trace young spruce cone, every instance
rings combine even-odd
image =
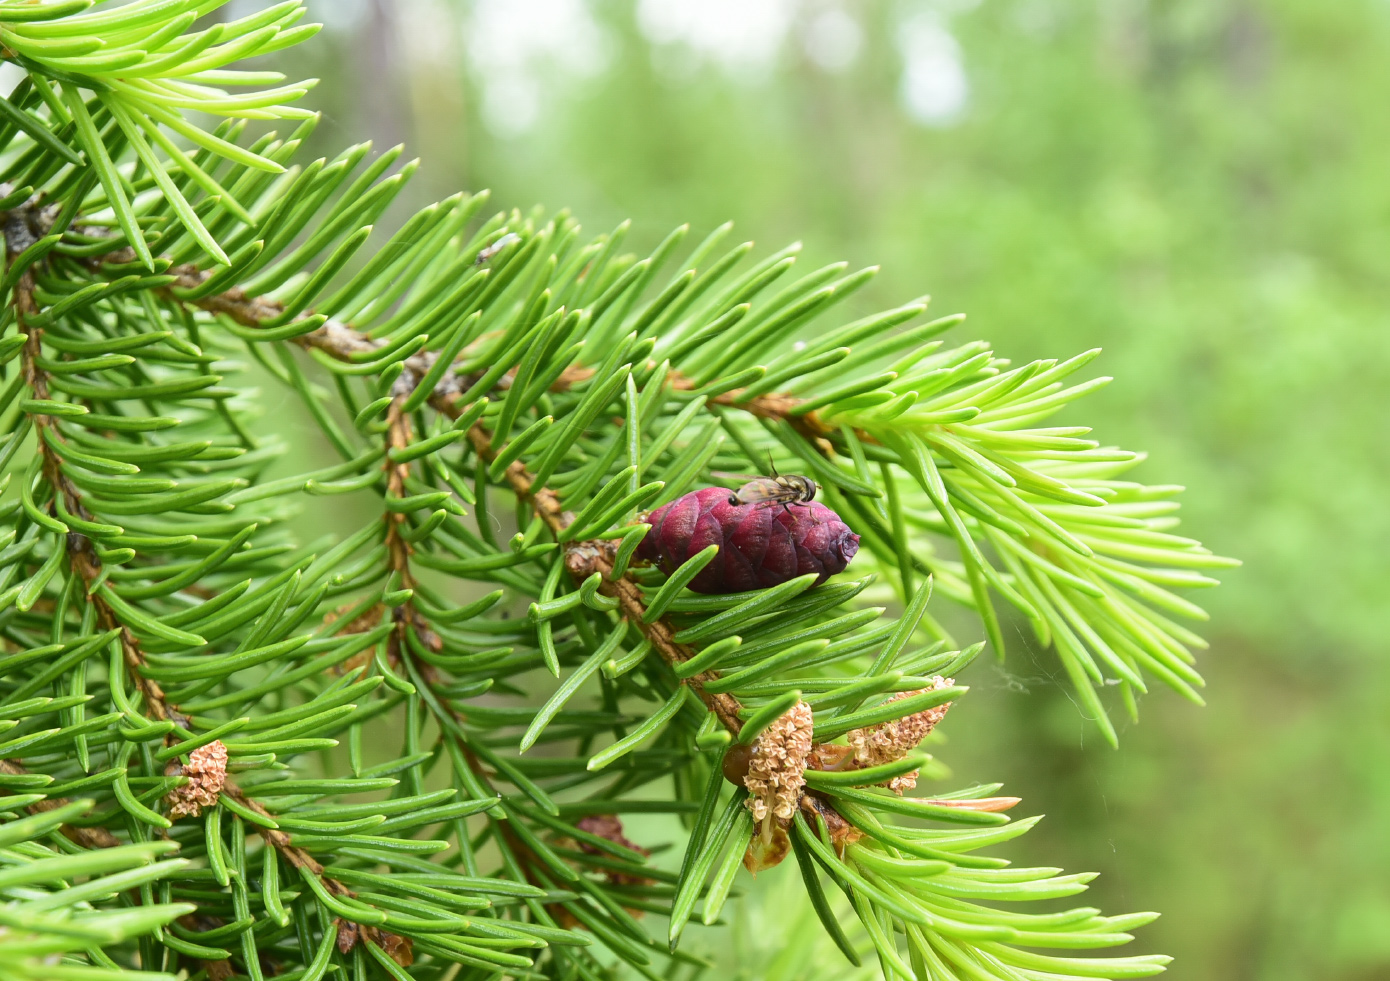
[[[173,764],[167,772],[173,776],[188,776],[188,783],[174,789],[166,796],[170,819],[175,820],[185,816],[199,817],[204,809],[217,806],[226,780],[228,753],[224,743],[218,740],[191,751],[188,765]]]
[[[817,584],[843,570],[858,551],[859,539],[833,510],[818,502],[788,504],[730,504],[730,491],[721,487],[708,487],[685,495],[651,512],[646,519],[653,527],[637,549],[637,556],[656,564],[668,574],[711,544],[719,545],[720,553],[688,584],[692,591],[709,594],[732,593],[772,587],[807,573],[818,574]]]

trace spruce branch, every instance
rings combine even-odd
[[[672,667],[695,657],[695,648],[674,641],[675,628],[664,616],[648,623],[643,593],[631,575],[613,576],[613,542],[594,540],[567,545],[565,565],[576,584],[597,573],[603,578],[599,591],[618,600],[624,618],[637,627],[660,655]],[[534,478],[520,461],[512,461],[504,472],[505,481],[518,498],[528,502],[557,538],[565,531],[571,520],[555,491],[547,487],[536,488]],[[229,316],[250,329],[281,320],[285,309],[278,301],[248,297],[238,288],[195,301],[200,308]],[[380,349],[383,345],[345,324],[329,321],[294,339],[299,345],[316,349],[348,363],[354,356]],[[785,394],[745,398],[741,389],[714,397],[715,403],[741,408],[760,418],[788,420],[801,400]],[[705,693],[702,682],[720,677],[716,670],[684,679],[733,735],[743,728],[739,701],[728,694]],[[429,404],[453,420],[464,412],[457,395],[472,388],[477,378],[450,369],[426,397]],[[413,580],[409,572],[408,549],[397,531],[405,516],[397,514],[388,517],[387,543],[392,565],[407,589]],[[434,356],[427,352],[406,359],[392,390],[410,394],[434,366]],[[405,394],[392,400],[387,416],[389,447],[402,450],[411,444],[410,421],[401,408]],[[480,458],[490,462],[496,458],[492,433],[479,423],[468,428],[467,436]],[[565,368],[550,388],[561,392],[591,375],[586,366],[575,364]],[[177,270],[179,287],[190,290],[202,285],[212,274],[188,265]],[[410,466],[398,463],[389,470],[388,495],[403,497]],[[795,424],[800,431],[816,434],[828,432],[813,413],[798,415]],[[690,390],[695,384],[677,372],[667,374],[671,388]],[[397,621],[403,625],[412,615],[401,612]],[[462,354],[454,364],[463,365],[469,357]],[[305,313],[300,321],[313,321],[315,315]]]
[[[602,577],[601,593],[618,599],[625,619],[638,627],[665,661],[673,666],[694,657],[695,650],[672,639],[676,629],[664,617],[649,623],[644,617],[646,608],[641,590],[631,576],[613,577],[613,543],[597,540],[568,545],[565,566],[577,583],[596,573]],[[195,300],[199,308],[229,316],[243,326],[255,329],[281,320],[285,308],[276,300],[248,297],[238,288]],[[354,356],[378,350],[385,345],[340,322],[328,321],[293,339],[298,345],[317,349],[340,361],[351,362]],[[529,502],[553,534],[559,536],[570,523],[556,493],[548,487],[534,488],[534,478],[520,461],[512,461],[504,472],[505,481],[519,499]],[[428,403],[453,420],[465,411],[456,398],[475,384],[478,378],[450,369],[428,394]],[[719,677],[716,671],[686,679],[728,730],[736,735],[743,726],[738,701],[730,696],[703,692],[702,681]],[[715,398],[720,404],[735,405],[763,418],[785,419],[797,400],[784,394],[739,401],[739,391]],[[427,352],[403,360],[404,367],[392,389],[409,395],[434,366],[434,356]],[[407,547],[398,534],[404,515],[389,516],[387,538],[393,569],[400,573],[407,589],[411,581]],[[410,421],[400,407],[405,394],[392,400],[387,417],[390,448],[403,449],[411,443]],[[467,437],[480,457],[490,462],[496,458],[492,433],[479,423],[468,428]],[[587,380],[591,371],[581,363],[567,366],[552,385],[552,391],[565,391],[574,383]],[[176,270],[178,288],[193,290],[207,281],[212,273],[187,265]],[[408,464],[391,467],[387,494],[404,498],[404,482],[409,474]],[[673,372],[669,375],[672,388],[691,389],[692,382]],[[798,426],[817,432],[813,415],[799,419]],[[307,312],[298,319],[314,323],[315,316]],[[461,354],[454,364],[463,365],[470,356]],[[509,376],[502,376],[499,387],[507,387]],[[402,624],[408,614],[399,614]]]
[[[12,93],[4,114],[67,164],[90,166],[97,176],[116,219],[141,263],[153,270],[152,252],[142,232],[129,184],[118,171],[100,128],[109,119],[119,140],[128,144],[199,247],[224,266],[230,260],[188,199],[189,192],[202,190],[208,204],[249,225],[253,219],[237,198],[165,133],[164,127],[211,153],[273,173],[283,171],[281,164],[201,130],[187,118],[192,110],[241,119],[312,118],[313,113],[283,105],[304,96],[314,81],[234,96],[223,87],[282,79],[276,74],[226,70],[230,63],[290,46],[315,34],[319,25],[292,26],[306,11],[297,4],[283,4],[264,14],[213,25],[200,32],[183,33],[209,6],[201,0],[184,0],[151,11],[148,4],[76,14],[63,5],[29,5],[26,11],[0,12],[0,54],[31,72],[17,105]],[[56,134],[28,114],[22,103],[31,91],[38,92],[64,127]],[[79,94],[83,88],[94,94],[90,101]]]
[[[135,635],[99,588],[106,577],[100,561],[88,537],[69,529],[63,532],[72,572],[77,576],[102,628],[112,632],[121,650],[129,678],[139,691],[146,715],[157,724],[167,723],[164,744],[169,747],[194,737],[192,719],[168,702],[160,684],[146,675],[147,661]],[[262,820],[255,828],[292,868],[314,877],[331,896],[352,897],[356,894],[344,884],[324,874],[324,868],[308,852],[293,845],[290,835],[280,831],[270,814],[229,779],[221,791]],[[39,313],[32,273],[26,270],[13,288],[13,303],[18,329],[28,338],[21,354],[22,374],[36,401],[51,401],[47,374],[40,366],[42,329],[31,326],[28,318]],[[65,514],[88,523],[96,523],[73,482],[63,473],[62,460],[53,449],[65,441],[45,413],[31,415],[38,434],[37,447],[47,481],[63,497]],[[64,833],[85,847],[114,847],[120,842],[102,829],[65,828]],[[375,927],[363,924],[357,928],[364,938],[377,945],[390,944]],[[7,239],[8,265],[13,265],[26,239],[21,235],[13,245]],[[6,221],[43,224],[44,217],[12,212]],[[24,772],[12,762],[0,761],[11,772]],[[67,803],[60,800],[40,809],[49,810]],[[230,977],[231,968],[219,969]]]
[[[613,576],[613,541],[589,540],[566,545],[565,567],[577,584],[597,573],[602,578],[601,593],[618,599],[622,617],[638,628],[672,668],[696,655],[695,649],[674,641],[675,628],[665,616],[649,621],[641,589],[630,575]],[[916,716],[903,717],[880,724],[881,735],[855,729],[861,743],[876,740],[882,747],[872,759],[849,761],[863,769],[904,757],[944,715],[944,707],[924,709]],[[520,460],[511,462],[504,471],[505,481],[520,500],[529,502],[554,535],[560,539],[574,518],[551,488],[539,486]],[[396,394],[387,412],[388,446],[403,450],[412,442],[408,416],[401,410],[404,400],[434,364],[427,358],[417,365],[405,368],[392,387]],[[343,361],[379,346],[346,325],[334,324],[304,335],[301,341]],[[706,693],[702,683],[720,678],[716,669],[681,679],[698,693],[720,723],[736,736],[744,727],[744,711],[737,698],[726,693]],[[836,811],[833,797],[805,799],[805,809],[825,825],[841,854],[863,836]],[[741,390],[724,395],[722,404],[741,407],[763,418],[786,419],[801,402],[788,394],[746,399]],[[1017,805],[1017,797],[982,797],[962,800],[926,799],[917,806],[990,815]],[[389,514],[387,538],[392,567],[409,585],[409,548],[400,537],[398,516]],[[458,419],[464,410],[457,404],[457,392],[468,383],[442,381],[426,400],[448,418]],[[847,760],[836,745],[827,743],[810,745],[807,754],[829,773],[844,772]],[[221,297],[210,300],[210,306],[239,318],[247,327],[261,326],[241,297]],[[476,422],[468,430],[468,438],[479,458],[489,463],[497,457],[493,435]],[[511,847],[522,856],[534,883],[546,870],[525,842],[508,834]],[[407,601],[395,615],[398,631],[420,631],[429,629]],[[792,846],[778,828],[781,843],[765,846],[751,862],[774,865]],[[388,493],[403,497],[409,465],[389,465]],[[813,414],[803,414],[797,428],[817,435],[830,431]],[[433,672],[426,666],[420,673],[432,688],[438,685]],[[672,387],[689,388],[691,383],[673,372]],[[401,658],[408,645],[402,640],[393,648],[393,658]],[[901,793],[903,777],[889,778],[894,791]],[[482,780],[487,781],[475,757],[469,761]],[[260,312],[277,314],[273,304],[260,304]],[[797,764],[797,788],[807,762]],[[770,810],[763,827],[773,829]],[[793,792],[793,808],[801,801],[800,793]],[[555,387],[563,391],[567,384],[560,380]],[[939,678],[934,687],[949,688]],[[750,779],[740,773],[735,782]],[[898,734],[913,731],[916,738]],[[861,782],[872,782],[867,772]]]
[[[163,972],[327,975],[597,977],[621,964],[647,977],[701,960],[679,946],[691,918],[716,923],[740,875],[793,857],[825,933],[852,963],[876,955],[886,976],[1143,976],[1163,969],[1163,957],[1047,957],[1034,949],[1114,947],[1153,915],[1106,917],[1088,908],[1040,916],[992,904],[1076,894],[1089,877],[1013,868],[982,851],[1028,830],[996,786],[907,795],[947,771],[925,751],[982,644],[957,650],[928,609],[934,593],[976,608],[990,644],[1003,655],[997,598],[1016,608],[1057,655],[1106,736],[1114,737],[1100,693],[1114,683],[1129,713],[1152,676],[1196,700],[1195,636],[1172,617],[1203,615],[1174,589],[1213,584],[1203,571],[1230,564],[1171,532],[1174,490],[1121,479],[1140,459],[1043,420],[1095,386],[1066,382],[1090,357],[1013,367],[980,343],[944,346],[959,317],[925,321],[926,299],[837,327],[828,318],[875,273],[834,264],[781,285],[798,259],[795,245],[751,264],[749,242],[720,254],[725,225],[678,261],[684,226],[643,259],[622,251],[627,225],[587,242],[570,215],[480,214],[486,195],[457,195],[419,211],[378,248],[367,243],[416,164],[364,144],[307,164],[295,158],[315,119],[286,105],[305,85],[231,98],[220,86],[281,81],[225,69],[227,60],[308,37],[297,2],[189,34],[208,2],[92,4],[0,4],[0,54],[27,72],[0,112],[0,221],[7,257],[0,342],[0,460],[16,495],[0,508],[0,784],[26,861],[72,860],[78,879],[120,860],[124,885],[51,901],[113,920],[71,944],[49,918],[25,919],[23,929],[111,981],[137,963]],[[864,545],[849,572],[815,587],[811,575],[736,595],[691,592],[712,548],[664,570],[637,562],[653,514],[725,471],[762,472],[804,473]],[[341,461],[270,479],[285,442],[253,425],[258,400],[237,374],[247,357],[301,402]],[[375,501],[367,523],[304,546],[292,534],[295,508],[346,493]],[[637,810],[680,820],[681,869],[665,873],[621,817]],[[298,119],[294,133],[245,138],[246,119]],[[667,944],[656,944],[636,915],[666,916]],[[212,132],[190,123],[198,109],[228,117]],[[111,897],[138,889],[134,917]],[[849,934],[831,895],[861,923]],[[346,741],[346,761],[315,761]]]

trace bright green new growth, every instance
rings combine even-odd
[[[817,744],[937,706],[966,690],[933,685],[971,663],[927,610],[933,589],[978,611],[994,652],[1004,655],[995,598],[1015,607],[1056,655],[1108,741],[1116,739],[1099,691],[1114,683],[1129,714],[1151,677],[1200,702],[1192,649],[1203,641],[1173,619],[1204,616],[1173,588],[1214,584],[1204,571],[1232,564],[1173,534],[1176,488],[1123,480],[1140,455],[1097,445],[1082,427],[1045,427],[1048,417],[1102,383],[1070,380],[1095,354],[1013,368],[980,342],[950,347],[940,337],[961,318],[925,320],[926,299],[839,327],[832,309],[873,277],[838,264],[794,277],[795,246],[745,267],[751,243],[720,252],[727,225],[684,254],[684,226],[644,259],[621,251],[627,225],[587,243],[569,214],[479,217],[486,195],[456,195],[415,214],[386,243],[364,246],[415,165],[360,144],[331,160],[295,160],[315,115],[287,107],[308,85],[228,91],[282,80],[224,66],[311,37],[299,0],[196,30],[224,0],[138,0],[125,4],[0,2],[1,53],[27,74],[0,108],[0,197],[5,245],[0,461],[10,493],[0,509],[0,792],[1,978],[420,978],[554,977],[673,976],[704,963],[676,944],[691,916],[716,923],[757,826],[720,766],[730,743],[751,741],[801,701],[812,709]],[[807,771],[808,802],[787,824],[789,852],[828,936],[856,965],[875,955],[886,977],[949,979],[1131,978],[1162,971],[1163,956],[1094,957],[1154,914],[1107,917],[1088,907],[1031,915],[1016,903],[1075,895],[1090,879],[978,853],[1027,831],[1036,818],[1009,823],[991,786],[915,799],[868,785],[941,765],[919,755],[863,771]],[[864,546],[847,575],[813,589],[808,576],[760,593],[701,597],[683,588],[712,552],[667,577],[631,563],[646,512],[712,480],[711,471],[762,472],[770,455],[780,471],[812,475]],[[342,463],[269,481],[285,443],[253,434],[258,393],[238,379],[246,357],[305,405]],[[289,525],[299,507],[334,509],[337,494],[373,502],[370,521],[305,545]],[[680,861],[663,867],[600,815],[669,814]],[[247,120],[302,119],[290,136],[247,136]],[[225,746],[227,783],[198,772],[204,754]],[[211,796],[188,817],[170,806],[200,789]],[[188,117],[193,110],[229,118],[210,133]]]

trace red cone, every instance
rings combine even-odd
[[[712,543],[720,547],[719,553],[688,585],[695,593],[720,594],[768,588],[809,573],[818,574],[817,584],[843,570],[858,551],[859,539],[833,510],[819,503],[780,505],[730,504],[730,490],[710,486],[688,494],[651,512],[645,520],[653,526],[636,551],[637,556],[654,563],[669,574]]]

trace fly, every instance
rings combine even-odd
[[[772,476],[739,475],[716,472],[712,476],[747,481],[731,494],[729,500],[730,505],[752,505],[764,507],[780,504],[785,508],[793,504],[808,504],[813,501],[819,487],[810,477],[794,474],[779,475],[769,459]]]

